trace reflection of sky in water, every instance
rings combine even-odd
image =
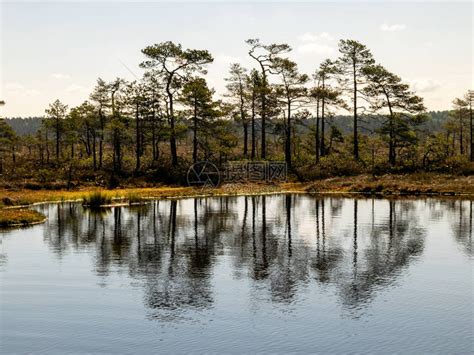
[[[158,346],[165,351],[285,351],[466,352],[472,347],[473,305],[472,261],[472,202],[455,200],[398,200],[317,198],[303,195],[277,195],[262,197],[239,197],[158,201],[142,207],[108,209],[98,213],[85,210],[78,204],[39,206],[50,217],[46,224],[22,230],[3,232],[0,253],[2,341],[7,351],[57,350],[105,352],[152,351]],[[89,339],[87,346],[81,339]]]

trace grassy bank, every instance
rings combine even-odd
[[[0,190],[0,202],[4,207],[11,206],[28,205],[41,202],[81,201],[92,198],[95,194],[99,193],[109,200],[125,199],[130,196],[137,196],[141,198],[160,198],[178,196],[190,194],[197,190],[187,187],[167,187],[145,188],[124,188],[109,190],[92,187],[81,187],[83,188],[72,190],[39,190],[17,189],[6,189]]]
[[[385,175],[375,178],[370,175],[362,175],[350,177],[339,177],[322,180],[311,183],[306,187],[306,191],[311,192],[342,192],[378,194],[427,195],[469,195],[474,196],[474,176],[463,176],[443,174],[435,174],[422,173],[418,174],[396,175]]]
[[[215,189],[205,189],[186,187],[171,187],[167,186],[144,188],[129,187],[111,190],[105,190],[92,187],[68,191],[64,190],[54,190],[0,189],[0,226],[34,223],[44,219],[38,212],[22,209],[11,209],[7,207],[32,204],[42,202],[71,201],[82,201],[87,205],[113,204],[136,203],[141,200],[167,198],[176,198],[198,196],[206,196],[294,192],[326,194],[349,194],[404,195],[408,196],[425,195],[442,195],[474,197],[474,176],[459,176],[439,174],[412,174],[408,175],[386,175],[378,177],[367,175],[362,175],[350,177],[338,177],[309,182],[290,182],[278,184],[225,184]]]
[[[99,192],[102,197],[109,201],[120,200],[124,201],[144,199],[174,198],[207,195],[224,195],[292,192],[329,193],[399,194],[408,195],[474,195],[474,176],[458,176],[439,174],[412,174],[408,175],[384,175],[375,178],[369,175],[363,175],[348,177],[338,177],[308,182],[290,182],[278,184],[225,184],[215,189],[206,189],[187,187],[173,187],[167,186],[140,188],[127,187],[110,190],[106,190],[93,187],[84,187],[74,190],[39,190],[17,189],[0,189],[0,207],[27,205],[40,202],[69,201],[74,200],[83,201],[93,198]]]
[[[7,228],[12,227],[25,226],[34,224],[39,223],[44,221],[46,217],[41,213],[33,210],[27,209],[2,209],[0,212],[0,228]]]

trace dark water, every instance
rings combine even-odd
[[[365,199],[319,198],[300,195],[193,199],[154,202],[146,206],[113,208],[98,213],[84,210],[77,204],[39,206],[50,218],[45,225],[0,233],[0,327],[1,353],[87,353],[265,352],[378,353],[470,353],[474,351],[472,201],[423,199],[394,201]]]

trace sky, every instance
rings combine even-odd
[[[239,62],[251,69],[255,64],[247,54],[246,38],[259,38],[264,43],[288,43],[293,49],[288,56],[297,62],[301,71],[312,75],[324,58],[338,58],[337,44],[340,39],[355,39],[365,44],[372,52],[376,61],[398,75],[423,97],[428,110],[449,110],[453,99],[474,88],[473,77],[473,2],[386,2],[335,1],[331,2],[243,2],[163,2],[159,1],[137,2],[104,1],[58,2],[24,1],[8,2],[0,0],[0,100],[7,102],[0,110],[2,117],[42,116],[49,103],[57,99],[72,107],[86,100],[99,77],[109,81],[117,77],[133,80],[143,74],[138,64],[144,60],[141,49],[152,44],[170,40],[182,44],[184,48],[208,49],[214,57],[207,76],[208,82],[219,93],[225,93],[225,80],[231,62]]]

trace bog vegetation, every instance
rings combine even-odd
[[[46,218],[43,214],[39,212],[34,210],[24,209],[0,209],[0,228],[14,227],[33,224],[42,222]]]
[[[119,77],[110,81],[99,78],[94,89],[81,105],[71,108],[57,99],[49,105],[39,127],[29,121],[29,135],[17,135],[5,120],[0,120],[0,171],[4,185],[22,183],[29,188],[52,187],[68,187],[85,184],[113,187],[125,182],[181,183],[190,163],[200,160],[210,160],[220,165],[230,160],[286,160],[292,177],[307,180],[331,176],[429,171],[468,174],[474,171],[472,92],[455,99],[447,117],[434,129],[429,125],[433,115],[427,114],[423,100],[397,75],[380,64],[365,45],[353,40],[340,40],[339,45],[339,59],[325,60],[309,75],[300,72],[297,64],[287,57],[292,48],[286,44],[266,44],[256,39],[248,39],[248,54],[253,60],[255,68],[245,68],[239,63],[231,64],[226,80],[227,92],[219,93],[220,100],[206,81],[206,71],[213,61],[212,53],[202,49],[185,49],[180,44],[165,42],[148,46],[142,50],[143,61],[138,65],[145,70],[142,79],[129,82]],[[342,119],[338,116],[345,112],[349,117]]]

